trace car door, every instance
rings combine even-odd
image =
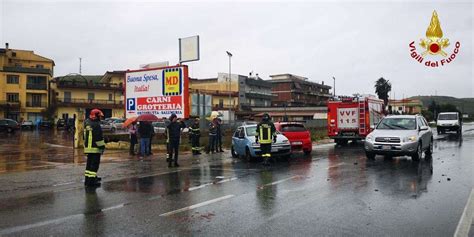
[[[240,155],[244,153],[242,153],[242,149],[241,140],[243,140],[239,138],[239,134],[241,133],[242,127],[239,127],[234,133],[234,134],[232,138],[234,146],[234,150],[236,153]]]
[[[429,141],[427,137],[428,137],[429,130],[420,130],[420,128],[426,126],[423,122],[423,120],[419,117],[417,117],[417,127],[419,131],[419,137],[421,138],[422,144],[422,149],[426,149],[429,145]]]

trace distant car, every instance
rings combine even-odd
[[[154,129],[154,133],[157,134],[164,134],[166,129],[166,123],[164,122],[153,122],[152,125]]]
[[[111,127],[112,128],[110,124],[111,123],[109,123],[106,121],[100,121],[100,126],[102,129],[102,131],[111,131]]]
[[[56,122],[56,127],[57,129],[61,129],[65,128],[66,125],[66,121],[63,119],[58,119],[57,124]]]
[[[462,122],[461,117],[460,117],[458,112],[444,112],[438,114],[437,123],[436,122],[437,129],[437,133],[440,134],[444,133],[447,131],[456,131],[457,134],[461,134],[462,130]]]
[[[302,123],[290,122],[276,122],[275,125],[276,129],[284,135],[290,141],[291,145],[292,152],[297,151],[303,151],[305,155],[309,155],[312,151],[312,146],[311,135],[309,131]]]
[[[233,135],[232,140],[231,154],[234,158],[241,157],[245,157],[247,161],[253,158],[261,156],[260,144],[256,143],[255,140],[257,125],[245,125],[237,128]],[[272,157],[278,156],[289,157],[291,153],[291,148],[290,141],[283,135],[277,131],[277,142],[272,144],[272,149],[271,151]]]
[[[43,120],[39,123],[39,127],[43,129],[49,129],[53,128],[54,124],[52,121],[48,120]]]
[[[403,155],[410,155],[415,162],[422,158],[423,151],[425,152],[426,158],[430,159],[433,152],[433,135],[427,121],[421,115],[395,115],[383,118],[372,132],[366,137],[364,147],[366,155],[368,159],[374,159],[376,155],[398,156]]]
[[[35,126],[33,122],[31,121],[23,121],[21,124],[21,128],[24,129],[33,129]]]
[[[116,132],[118,130],[124,130],[123,125],[123,124],[125,121],[125,119],[115,119],[110,122],[111,130],[112,132]]]
[[[0,131],[5,131],[8,133],[12,133],[19,129],[20,129],[20,124],[14,120],[10,119],[0,119]]]

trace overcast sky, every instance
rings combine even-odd
[[[0,43],[9,42],[11,48],[33,50],[38,54],[52,59],[56,62],[55,77],[79,71],[79,57],[83,57],[81,74],[102,74],[109,70],[137,69],[140,64],[163,61],[168,61],[172,64],[178,63],[178,38],[200,35],[201,61],[187,63],[190,67],[190,76],[200,78],[216,77],[218,72],[228,72],[227,50],[233,53],[231,72],[246,75],[252,70],[267,80],[271,74],[290,73],[307,77],[313,81],[333,85],[332,77],[336,77],[336,93],[349,95],[355,93],[374,93],[374,81],[381,77],[391,80],[396,99],[416,95],[448,95],[458,97],[474,97],[473,56],[473,17],[474,7],[471,1],[459,2],[448,1],[398,2],[299,2],[260,3],[246,2],[190,2],[178,3],[156,2],[66,1],[34,1],[0,0]],[[418,53],[422,52],[419,42],[425,35],[433,10],[437,10],[444,35],[452,44],[445,49],[449,56],[453,51],[456,40],[460,42],[460,50],[453,62],[443,67],[429,68],[410,58],[409,43],[415,41]],[[441,60],[442,56],[426,56],[425,60]]]

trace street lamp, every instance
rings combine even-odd
[[[333,95],[335,98],[335,77],[334,76],[332,77],[334,82],[333,85]]]
[[[231,58],[233,55],[228,51],[226,51],[227,54],[229,58],[229,73],[228,77],[229,83],[228,81],[229,91],[229,102],[228,117],[229,121],[228,121],[230,125],[231,108]]]

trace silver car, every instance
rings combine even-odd
[[[395,115],[393,116],[388,116],[379,122],[374,131],[373,131],[366,137],[364,147],[365,152],[368,159],[374,159],[376,155],[399,156],[408,155],[412,157],[412,160],[417,161],[422,157],[423,152],[425,152],[426,158],[430,159],[433,152],[433,134],[426,120],[420,115]]]

